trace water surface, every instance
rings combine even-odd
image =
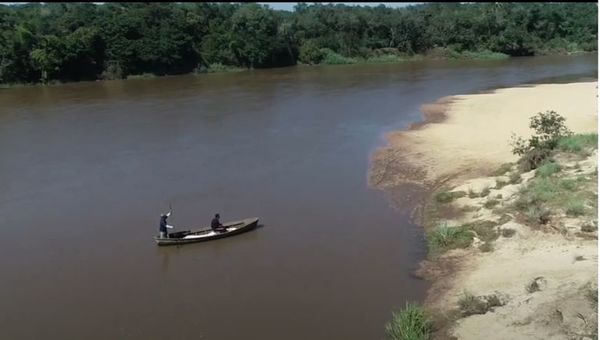
[[[596,75],[597,55],[574,57],[516,58],[503,61],[460,62],[428,61],[389,65],[284,68],[232,74],[168,77],[144,80],[79,83],[58,86],[17,88],[0,91],[0,215],[3,235],[0,239],[0,337],[8,339],[342,339],[380,339],[392,309],[423,298],[427,285],[410,274],[426,253],[421,230],[408,219],[412,206],[391,207],[384,193],[367,187],[368,155],[383,142],[382,134],[420,120],[419,106],[447,95],[468,93],[571,75]],[[175,211],[169,222],[182,228],[208,225],[213,213],[220,212],[223,221],[259,216],[264,227],[232,238],[181,247],[158,248],[151,239],[158,231],[159,216],[171,203]]]

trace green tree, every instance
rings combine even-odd
[[[237,59],[240,64],[250,68],[257,66],[262,66],[268,59],[272,51],[272,41],[276,38],[277,26],[272,12],[265,8],[256,4],[243,4],[233,15],[231,20],[232,24],[231,47]]]

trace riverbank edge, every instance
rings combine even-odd
[[[486,53],[481,53],[477,51],[463,51],[454,56],[446,56],[422,54],[417,54],[410,56],[394,56],[390,59],[384,56],[380,57],[368,58],[344,57],[345,60],[353,60],[352,62],[332,63],[321,63],[313,65],[299,62],[295,65],[283,66],[284,67],[293,67],[353,65],[372,65],[397,64],[427,60],[468,60],[481,61],[500,60],[514,58],[519,58],[505,54],[496,52]],[[221,74],[245,72],[263,69],[248,69],[240,67],[217,64],[213,64],[217,67],[209,68],[205,68],[187,73],[179,74],[157,75],[152,73],[134,74],[129,75],[121,79],[103,79],[72,81],[68,81],[52,80],[46,83],[0,83],[0,89],[7,89],[23,87],[46,86],[57,86],[67,84],[82,82],[100,82],[118,80],[133,80],[157,78],[180,75],[186,75],[201,76],[209,74]],[[538,56],[558,56],[562,55],[575,56],[598,53],[598,51],[576,51],[565,53],[546,53]],[[281,68],[279,67],[272,67],[265,69]]]
[[[451,333],[460,318],[458,309],[449,307],[443,296],[453,289],[456,290],[456,273],[461,272],[462,277],[467,273],[477,271],[473,264],[473,257],[482,256],[486,250],[465,252],[462,248],[455,253],[439,256],[428,249],[427,258],[420,263],[414,275],[428,281],[431,285],[422,306],[430,318],[434,338],[449,339],[457,339]],[[452,208],[445,211],[437,211],[431,214],[431,206],[440,206],[436,201],[440,193],[450,193],[460,187],[464,188],[469,180],[473,180],[494,177],[494,169],[482,167],[475,171],[467,171],[423,181],[424,173],[417,168],[408,164],[407,158],[402,159],[402,167],[395,166],[381,174],[372,158],[369,173],[369,185],[388,192],[392,196],[401,195],[400,189],[390,185],[381,185],[381,177],[391,176],[389,172],[405,171],[411,175],[404,177],[404,184],[414,184],[418,181],[421,188],[425,193],[420,201],[416,202],[415,210],[412,216],[416,223],[423,227],[426,235],[443,219],[457,221],[457,210]],[[388,145],[379,148],[374,154],[386,150],[395,149],[396,153],[402,153],[406,151],[400,144],[390,145],[391,134],[423,129],[432,124],[443,123],[449,121],[449,111],[453,104],[461,100],[460,95],[442,97],[432,103],[423,104],[421,108],[423,120],[412,124],[408,128],[390,132],[387,136]],[[554,83],[550,82],[541,84],[528,83],[479,91],[469,95],[494,94],[497,90],[530,87],[541,85],[557,85],[577,83],[580,81],[575,81],[567,83]],[[532,173],[524,174],[525,181],[535,176],[535,169]],[[597,241],[597,228],[591,237]],[[461,222],[476,222],[475,217]],[[593,159],[597,164],[597,151]],[[512,170],[517,165],[512,163]],[[596,268],[597,266],[597,251],[596,253]],[[440,311],[440,306],[446,309]],[[485,298],[485,296],[477,297],[472,298]],[[597,295],[597,281],[595,287]],[[595,220],[597,226],[597,214]]]

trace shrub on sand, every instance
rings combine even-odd
[[[393,312],[392,320],[386,324],[385,328],[386,334],[391,340],[427,340],[431,338],[432,324],[422,308],[415,304],[407,303],[405,307],[399,311]]]

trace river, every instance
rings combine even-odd
[[[423,61],[400,64],[298,67],[220,74],[176,76],[140,80],[74,83],[56,86],[35,86],[0,90],[0,219],[3,231],[0,240],[0,339],[314,339],[381,339],[393,309],[423,298],[428,285],[411,274],[427,253],[422,230],[408,218],[413,206],[393,207],[385,193],[367,186],[370,153],[383,143],[383,134],[421,120],[420,106],[443,96],[468,93],[571,75],[596,77],[597,54],[572,57],[528,57],[497,61]],[[261,217],[261,228],[232,238],[178,247],[157,248],[152,237],[158,233],[159,214],[167,211],[170,203],[174,210],[169,222],[179,230],[208,225],[214,213],[220,213],[222,222],[254,216]]]

